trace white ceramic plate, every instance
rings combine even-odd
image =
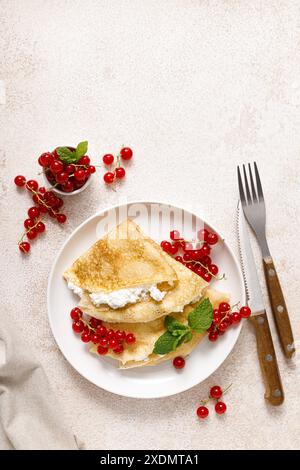
[[[128,216],[136,221],[144,231],[158,241],[169,238],[170,224],[170,215],[175,218],[174,228],[180,227],[178,220],[184,220],[184,235],[186,239],[191,239],[195,232],[195,224],[199,225],[204,223],[199,217],[187,210],[161,203],[153,202],[135,202],[108,209],[91,217],[78,227],[63,245],[55,261],[49,278],[48,289],[48,309],[49,319],[53,334],[60,349],[71,365],[84,377],[101,388],[120,395],[138,398],[152,398],[168,396],[182,392],[194,386],[207,378],[219,367],[229,354],[235,345],[241,329],[241,325],[230,328],[217,342],[212,343],[206,338],[199,344],[187,359],[185,368],[179,371],[174,369],[170,361],[157,366],[123,370],[118,369],[115,361],[109,358],[98,357],[88,352],[88,345],[81,342],[79,337],[73,333],[71,326],[70,311],[77,303],[77,298],[68,288],[62,276],[65,269],[107,231],[106,221],[114,225]],[[245,302],[242,276],[238,263],[232,251],[224,241],[216,246],[213,251],[213,260],[219,267],[221,273],[226,273],[226,279],[214,281],[213,287],[229,293],[232,303]],[[205,224],[223,238],[219,232],[205,221]],[[115,214],[121,219],[115,221]]]

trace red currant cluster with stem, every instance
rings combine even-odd
[[[96,170],[95,166],[91,165],[89,156],[85,155],[80,158],[76,163],[64,163],[59,157],[56,149],[52,152],[44,152],[38,159],[39,163],[44,169],[46,177],[51,185],[56,187],[60,190],[67,193],[74,191],[82,187]],[[72,151],[72,148],[68,149]]]
[[[212,262],[211,256],[212,247],[218,243],[219,239],[217,234],[209,231],[205,228],[198,231],[197,235],[198,241],[195,246],[191,242],[184,239],[178,230],[172,230],[170,233],[170,241],[165,240],[161,242],[161,246],[164,251],[175,258],[175,260],[181,263],[203,278],[205,281],[210,282],[214,278],[221,279],[225,276],[221,277],[217,277],[219,270],[218,266]]]
[[[130,345],[135,343],[136,339],[133,333],[118,330],[108,329],[102,324],[102,321],[92,317],[85,318],[82,311],[79,307],[75,307],[70,311],[70,316],[73,321],[72,328],[76,334],[81,334],[81,341],[85,343],[91,342],[96,345],[98,354],[102,356],[107,354],[110,348],[115,354],[121,354],[124,350],[124,344]]]
[[[220,303],[218,308],[213,310],[213,320],[211,325],[209,329],[207,330],[209,334],[208,337],[211,342],[215,342],[220,336],[224,335],[228,328],[232,326],[240,323],[243,318],[248,318],[251,314],[251,309],[247,306],[243,306],[238,310],[237,308],[238,304],[231,306],[226,302]]]
[[[62,199],[55,194],[52,190],[48,190],[44,187],[39,187],[38,182],[34,179],[26,181],[26,177],[19,175],[15,177],[14,181],[17,187],[26,188],[31,195],[35,206],[30,207],[28,210],[28,217],[24,222],[25,230],[18,243],[20,251],[25,254],[29,252],[31,246],[29,242],[24,240],[25,236],[30,241],[34,240],[37,236],[45,231],[46,227],[41,218],[43,214],[49,214],[50,217],[55,219],[61,224],[65,223],[67,218],[65,214],[61,213],[60,210],[64,203]]]
[[[201,400],[201,406],[198,407],[196,412],[198,417],[201,419],[205,419],[207,418],[209,414],[209,410],[206,406],[207,403],[211,400],[216,400],[215,407],[215,412],[220,415],[224,414],[226,412],[227,408],[226,404],[222,401],[220,401],[220,398],[227,393],[230,388],[231,388],[232,384],[231,384],[223,391],[221,387],[217,385],[212,387],[211,386],[209,397],[205,399]]]
[[[131,159],[133,155],[131,148],[127,147],[123,147],[119,153],[116,157],[116,162],[115,157],[111,154],[107,154],[103,156],[103,161],[106,166],[114,165],[111,171],[105,173],[103,177],[105,184],[111,184],[118,180],[125,178],[126,173],[125,169],[121,165],[121,161],[127,161]]]

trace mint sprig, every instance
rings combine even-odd
[[[183,324],[171,316],[166,316],[165,323],[166,330],[164,334],[159,337],[155,343],[153,353],[160,355],[163,355],[175,350],[184,342],[190,342],[193,336],[193,331],[200,333],[204,333],[211,325],[213,318],[213,308],[210,300],[206,298],[188,314],[188,325]]]
[[[75,163],[82,157],[86,154],[88,147],[88,143],[87,141],[83,141],[78,144],[74,152],[67,147],[58,147],[56,150],[59,157],[61,161],[67,164],[71,164]]]

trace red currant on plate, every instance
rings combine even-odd
[[[134,344],[136,340],[135,336],[133,335],[135,334],[130,333],[126,335],[126,343],[129,344]]]
[[[19,175],[15,177],[14,181],[15,185],[19,187],[23,187],[24,186],[26,182],[26,178],[24,176],[20,175]]]
[[[105,165],[110,165],[112,164],[114,160],[114,156],[111,154],[107,154],[103,156],[103,161]]]
[[[105,173],[103,177],[104,181],[106,184],[110,184],[113,183],[114,179],[114,173],[110,172],[106,172],[108,173]]]
[[[121,158],[124,160],[130,160],[132,158],[133,154],[132,150],[130,149],[132,148],[125,147],[121,149],[120,154]]]
[[[240,314],[242,318],[248,318],[251,314],[251,309],[247,306],[242,306],[240,310]]]
[[[103,347],[99,345],[97,348],[97,351],[99,355],[106,355],[108,351],[108,348]]]
[[[124,347],[120,344],[114,349],[113,348],[113,352],[116,354],[120,354],[124,351]]]
[[[230,306],[227,302],[224,302],[220,303],[219,307],[219,311],[222,313],[225,313],[229,311],[230,310]]]
[[[84,327],[84,323],[80,320],[78,321],[74,321],[72,325],[73,331],[76,333],[81,333],[83,331]]]
[[[30,250],[30,243],[26,242],[23,242],[19,243],[19,248],[22,253],[28,253]]]
[[[215,245],[218,241],[218,235],[215,233],[209,233],[207,236],[206,240],[209,245]]]
[[[82,316],[82,312],[80,308],[76,307],[71,310],[70,314],[71,320],[72,318],[75,322],[79,320]]]
[[[212,388],[211,386],[210,393],[210,397],[215,399],[219,399],[222,396],[223,392],[220,386],[213,386]]]
[[[162,244],[160,244],[162,249],[168,253],[170,252],[172,244],[171,246],[171,243],[168,241],[165,240],[160,243]]]
[[[176,369],[180,369],[184,368],[185,364],[185,359],[183,357],[179,356],[178,356],[176,357],[175,357],[173,361],[173,365]]]
[[[204,406],[199,406],[201,407],[198,407],[197,411],[197,415],[200,419],[204,419],[208,417],[209,413],[209,412],[208,408]]]
[[[215,409],[216,413],[220,415],[225,413],[227,409],[227,407],[225,403],[223,402],[217,402],[215,406]]]
[[[83,331],[81,335],[81,341],[85,343],[86,343],[90,342],[91,338],[90,334],[87,332]]]
[[[233,312],[231,315],[231,320],[232,324],[238,324],[241,320],[241,314],[238,312]]]
[[[217,341],[218,337],[218,333],[214,332],[210,332],[208,337],[209,341],[213,342]]]

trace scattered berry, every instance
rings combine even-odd
[[[120,167],[119,167],[115,169],[115,172],[116,178],[120,179],[124,178],[126,173],[124,168]]]
[[[111,154],[107,154],[103,156],[103,161],[105,165],[111,165],[114,161],[114,156]]]
[[[132,157],[133,153],[131,149],[127,147],[125,147],[121,149],[120,154],[121,158],[124,160],[130,160]]]
[[[71,320],[72,318],[75,322],[79,320],[82,316],[82,312],[80,308],[76,307],[71,310],[70,314]]]
[[[19,248],[22,253],[28,253],[30,250],[30,243],[26,242],[23,242],[19,243]]]
[[[240,314],[242,318],[248,318],[251,314],[251,309],[247,306],[243,306],[240,310]]]
[[[225,413],[227,409],[227,407],[225,403],[223,402],[217,402],[215,406],[215,409],[216,413],[220,415]]]
[[[180,369],[184,368],[185,364],[185,359],[183,357],[179,356],[178,356],[173,359],[173,365],[176,369]]]
[[[213,386],[210,390],[210,397],[214,399],[218,399],[222,396],[223,392],[220,386]]]
[[[24,186],[26,182],[26,178],[24,176],[20,175],[19,175],[15,177],[14,181],[15,185],[19,187],[23,187]]]
[[[110,184],[114,182],[114,173],[110,172],[108,172],[104,174],[103,178],[106,184]]]
[[[197,415],[200,419],[204,419],[208,417],[209,413],[209,412],[208,408],[204,406],[199,406],[201,407],[198,407],[197,411]]]

